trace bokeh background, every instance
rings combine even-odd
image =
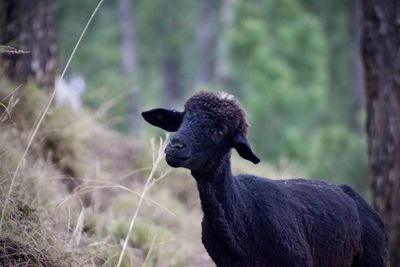
[[[113,128],[125,134],[136,134],[151,128],[143,123],[139,114],[142,109],[160,106],[179,109],[189,96],[199,90],[221,90],[234,94],[241,102],[248,114],[251,123],[250,138],[261,158],[274,165],[289,163],[298,166],[307,177],[328,179],[335,182],[352,184],[364,194],[368,194],[366,145],[363,90],[358,69],[358,51],[352,51],[352,28],[357,27],[356,6],[350,2],[342,0],[324,3],[311,0],[250,0],[199,1],[122,0],[105,2],[99,11],[72,63],[70,71],[80,73],[87,80],[87,89],[83,94],[84,106],[97,111],[104,103],[113,102],[107,113]],[[65,62],[93,7],[93,1],[70,0],[60,2],[59,42],[61,59]]]

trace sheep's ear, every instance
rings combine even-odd
[[[233,139],[233,146],[237,151],[241,157],[252,162],[256,164],[260,162],[260,160],[254,153],[248,141],[244,135],[240,133],[236,133]]]
[[[178,130],[180,126],[182,121],[183,113],[175,110],[171,110],[167,109],[157,108],[158,109],[154,109],[142,112],[142,115],[145,120],[149,123],[153,125],[163,129],[167,131],[174,132]]]

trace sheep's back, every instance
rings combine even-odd
[[[302,225],[305,238],[310,246],[312,257],[314,262],[314,266],[350,266],[355,255],[358,254],[361,248],[361,224],[357,209],[356,203],[338,186],[324,182],[298,179],[283,181],[277,182],[287,189],[290,206],[295,211],[298,222]]]
[[[274,246],[291,251],[301,248],[301,253],[312,260],[312,266],[350,266],[353,258],[360,250],[361,228],[355,202],[336,185],[323,182],[299,179],[276,181],[243,175],[239,177],[244,194],[245,202],[254,202],[250,214],[257,214],[253,220],[253,228],[257,228],[255,238],[275,239],[269,242],[262,242],[270,246]]]

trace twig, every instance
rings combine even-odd
[[[7,45],[0,45],[0,54],[26,54],[31,52],[27,50],[18,49],[14,47]]]

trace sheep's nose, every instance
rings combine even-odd
[[[172,138],[174,139],[171,139],[170,144],[171,148],[177,149],[181,149],[185,147],[185,144],[183,142],[176,138]]]

